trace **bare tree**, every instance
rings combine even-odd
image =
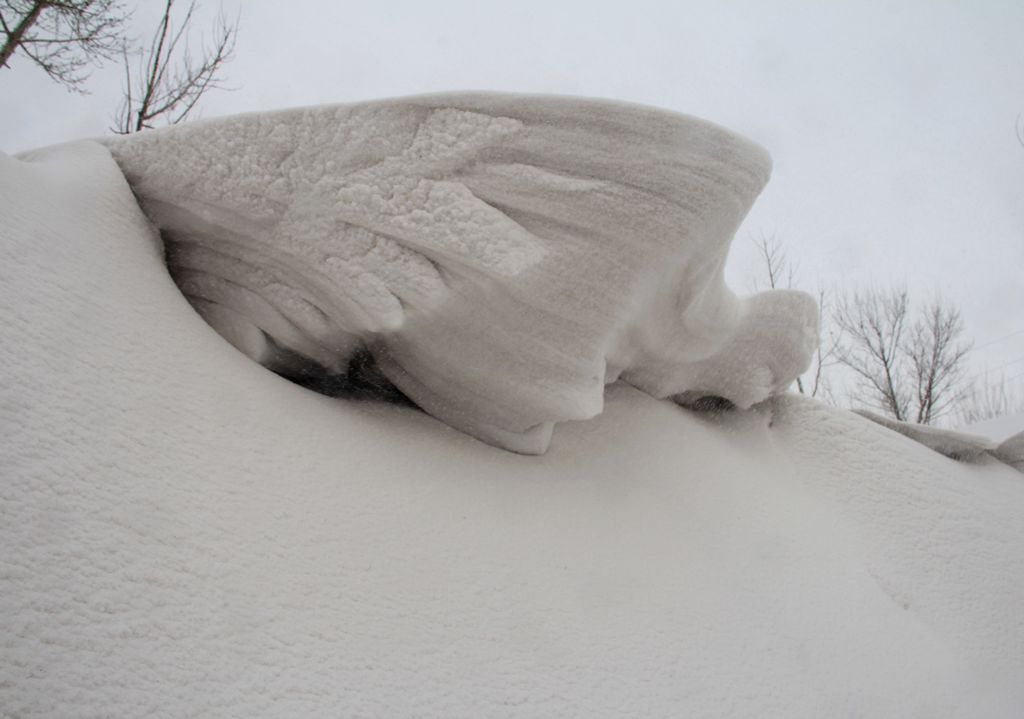
[[[237,33],[237,21],[229,24],[222,14],[215,24],[212,41],[203,44],[197,58],[190,52],[189,35],[197,1],[191,0],[179,25],[172,18],[175,0],[166,0],[164,12],[148,47],[138,50],[134,73],[132,58],[126,49],[123,54],[126,79],[123,100],[111,129],[118,134],[128,134],[155,127],[156,123],[176,124],[187,118],[203,95],[210,89],[223,88],[221,73],[223,66],[232,59]]]
[[[830,328],[826,332],[825,325],[828,315],[825,309],[829,302],[826,290],[818,290],[819,343],[811,366],[807,373],[796,380],[797,388],[800,393],[816,397],[820,394],[830,400],[834,399],[825,374],[827,368],[837,363],[836,354],[840,335]],[[764,266],[769,288],[776,289],[781,287],[794,288],[797,270],[796,266],[789,258],[781,242],[775,234],[767,235],[762,233],[760,237],[753,240]]]
[[[963,326],[958,310],[935,300],[923,308],[914,320],[911,316],[908,294],[905,290],[867,290],[842,298],[834,311],[834,319],[843,331],[845,340],[837,347],[837,360],[854,372],[859,380],[854,398],[873,405],[896,420],[931,425],[952,408],[964,393],[964,367],[970,344],[961,341]]]
[[[830,299],[828,293],[823,289],[818,290],[818,311],[819,341],[811,367],[806,375],[807,380],[802,377],[797,379],[798,390],[813,397],[821,396],[830,403],[835,404],[835,399],[831,386],[825,373],[828,368],[839,363],[837,354],[841,343],[842,333],[828,323]]]
[[[909,398],[903,379],[905,372],[905,358],[900,355],[908,312],[907,291],[869,291],[840,297],[833,314],[835,320],[844,334],[844,340],[838,349],[837,360],[854,372],[858,379],[858,395],[897,420],[907,421]]]
[[[10,59],[17,53],[23,54],[56,81],[72,91],[84,93],[84,83],[89,74],[88,67],[106,59],[111,59],[122,52],[124,45],[124,26],[129,16],[120,0],[0,0],[0,26],[3,32],[3,44],[0,48],[0,66],[7,67]]]
[[[957,420],[963,426],[1015,413],[1024,413],[1024,396],[1012,389],[1004,376],[995,381],[985,376],[972,383],[957,407]]]
[[[963,324],[958,310],[943,304],[936,299],[929,304],[919,316],[907,337],[904,350],[909,358],[914,389],[916,416],[913,421],[920,424],[931,424],[945,414],[963,396],[965,389],[963,385],[965,360],[971,344],[960,341],[963,330]]]
[[[775,289],[783,286],[787,288],[793,287],[796,270],[781,242],[774,233],[770,236],[762,233],[760,237],[752,240],[764,264],[769,287]],[[755,281],[755,288],[759,284]]]

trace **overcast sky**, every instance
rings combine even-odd
[[[750,237],[775,233],[798,261],[804,287],[906,284],[919,301],[936,292],[961,307],[970,336],[978,345],[972,370],[1024,376],[1024,150],[1014,132],[1024,107],[1024,1],[936,0],[917,2],[653,2],[455,1],[350,3],[333,0],[225,0],[227,13],[241,12],[237,54],[227,73],[236,90],[208,95],[202,116],[457,89],[521,91],[598,96],[651,104],[707,118],[757,140],[774,155],[774,176],[736,239],[730,266],[730,284],[745,291],[758,267]],[[87,96],[68,94],[21,59],[0,73],[0,149],[9,152],[105,132],[120,94],[120,72],[114,65],[94,73]],[[155,23],[162,2],[142,0],[134,18],[140,35]],[[206,0],[196,27],[206,27],[219,5]]]

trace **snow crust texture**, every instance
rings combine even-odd
[[[304,390],[245,359],[198,317],[167,274],[157,236],[105,148],[80,142],[20,160],[0,156],[0,429],[0,717],[291,717],[586,718],[637,716],[750,717],[900,717],[1017,719],[1024,714],[1024,483],[1018,473],[990,458],[971,465],[953,461],[851,413],[784,395],[745,413],[725,412],[712,422],[618,382],[609,388],[606,411],[590,422],[568,423],[546,457],[522,457],[486,446],[410,407],[340,401]]]
[[[605,383],[620,378],[660,399],[688,391],[723,397],[745,408],[788,386],[807,365],[818,337],[814,300],[799,292],[768,292],[740,301],[723,283],[723,269],[731,237],[769,177],[770,160],[762,148],[696,117],[606,101],[477,93],[441,95],[238,116],[104,141],[166,241],[167,261],[178,284],[202,316],[236,347],[261,364],[287,376],[344,375],[353,357],[368,351],[385,377],[428,413],[492,444],[528,454],[547,451],[555,422],[591,418],[602,411]]]

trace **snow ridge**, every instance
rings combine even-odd
[[[945,429],[895,420],[863,409],[857,409],[855,413],[873,422],[913,440],[949,458],[969,462],[980,462],[987,458],[992,457],[1024,473],[1024,431],[1000,443],[979,433]]]
[[[0,716],[27,719],[61,717],[481,717],[593,719],[628,716],[759,717],[908,717],[1018,719],[1024,715],[1024,522],[1024,481],[998,461],[954,462],[861,417],[788,392],[749,412],[693,413],[618,383],[608,389],[606,411],[591,422],[566,424],[546,457],[528,460],[481,444],[404,405],[332,401],[282,380],[235,351],[199,319],[168,275],[155,233],[107,150],[83,141],[16,159],[0,154],[0,428]]]
[[[385,377],[427,412],[492,444],[525,453],[546,452],[554,423],[600,414],[606,382],[620,378],[661,399],[685,392],[721,396],[745,408],[784,388],[807,366],[817,339],[815,302],[800,292],[768,292],[740,301],[723,283],[723,268],[731,238],[769,177],[770,159],[760,147],[705,121],[669,112],[601,100],[474,93],[439,95],[238,116],[104,141],[166,243],[167,263],[186,296],[210,324],[249,357],[284,375],[343,374],[356,355],[369,352]]]

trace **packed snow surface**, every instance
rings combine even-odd
[[[1020,474],[991,458],[963,465],[853,414],[788,395],[710,419],[617,382],[600,417],[564,425],[547,456],[523,457],[486,446],[410,407],[336,400],[304,390],[249,361],[200,320],[165,271],[158,239],[106,149],[80,142],[21,160],[0,156],[0,424],[0,716],[21,718],[82,716],[399,717],[957,717],[1017,719],[1024,714],[1024,485]]]
[[[554,422],[591,418],[602,411],[605,384],[619,378],[660,399],[688,391],[723,397],[746,408],[787,387],[807,367],[818,337],[814,300],[800,292],[772,290],[740,301],[723,283],[723,268],[732,235],[769,177],[770,159],[760,147],[706,121],[655,109],[598,100],[474,93],[449,94],[238,116],[105,140],[148,215],[164,233],[170,270],[198,311],[230,342],[261,364],[291,377],[343,375],[359,352],[369,352],[382,374],[428,413],[491,443],[528,454],[547,451]]]
[[[976,424],[958,431],[899,421],[864,410],[856,410],[861,416],[899,433],[939,453],[957,460],[977,461],[984,456],[991,456],[1024,473],[1024,431],[1018,430],[1024,423],[1024,416],[1019,415],[1002,417]],[[1005,438],[1001,442],[992,437]],[[1016,434],[1012,434],[1014,427],[1018,428]]]
[[[998,443],[978,434],[941,428],[895,420],[866,410],[855,410],[858,414],[874,422],[899,433],[950,458],[965,460],[975,460],[984,454],[990,454],[998,448]]]
[[[990,453],[994,456],[1024,473],[1024,412],[994,418],[967,426],[964,431],[987,437],[999,443],[997,448]]]

